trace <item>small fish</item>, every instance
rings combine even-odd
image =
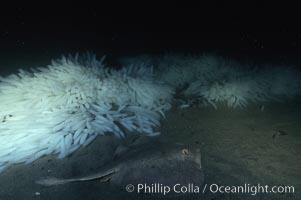
[[[190,104],[183,104],[178,107],[180,109],[184,109],[190,107]]]
[[[264,111],[265,107],[264,105],[261,105],[260,108],[261,111]]]
[[[281,136],[288,135],[288,133],[282,130],[279,130],[275,131],[275,132],[272,137],[274,140],[278,137]]]

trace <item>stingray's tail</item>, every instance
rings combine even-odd
[[[47,177],[47,178],[36,181],[36,183],[41,185],[48,186],[52,186],[56,185],[65,184],[71,182],[72,182],[72,180],[66,179],[60,179],[53,177]]]

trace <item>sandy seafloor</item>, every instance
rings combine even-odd
[[[166,119],[162,120],[161,135],[156,138],[148,138],[152,143],[152,140],[163,140],[171,143],[175,142],[200,146],[202,153],[202,164],[205,175],[205,184],[217,184],[221,186],[232,186],[248,184],[252,185],[285,186],[294,186],[295,192],[283,194],[262,193],[257,195],[245,194],[227,194],[206,192],[205,194],[193,195],[186,194],[172,199],[201,199],[216,200],[221,199],[232,200],[241,199],[246,200],[251,199],[276,200],[280,199],[291,200],[301,200],[301,99],[293,99],[279,102],[259,104],[251,103],[246,110],[229,108],[220,104],[217,110],[211,107],[194,107],[183,109],[174,108],[166,113]],[[106,183],[95,181],[73,183],[51,187],[44,187],[36,184],[35,181],[45,176],[66,177],[72,177],[97,172],[106,164],[112,161],[114,152],[118,145],[124,141],[109,135],[98,138],[90,145],[77,151],[72,155],[60,160],[53,156],[46,156],[28,165],[16,165],[0,174],[0,200],[29,200],[33,199],[52,200],[65,200],[69,199],[76,200],[83,199],[87,200],[130,199],[162,199],[157,196],[134,195],[118,189],[112,188]],[[273,134],[278,130],[285,131],[288,135],[281,135],[273,139]],[[265,107],[263,111],[259,108],[263,105]]]
[[[210,193],[195,195],[186,194],[175,199],[266,199],[301,199],[301,117],[301,101],[292,100],[290,101],[265,104],[265,109],[261,112],[260,105],[252,104],[245,110],[239,109],[230,109],[222,105],[216,110],[210,107],[204,108],[187,108],[182,110],[172,109],[167,114],[166,119],[162,121],[161,136],[156,139],[187,144],[199,145],[202,150],[202,163],[207,184],[217,184],[223,186],[244,185],[242,184],[277,186],[294,186],[295,194],[259,194],[255,195],[247,194],[232,194]],[[110,135],[96,138],[90,146],[81,149],[69,157],[59,160],[52,156],[47,156],[29,165],[15,165],[0,175],[0,200],[61,199],[89,199],[98,200],[107,199],[159,199],[161,198],[142,195],[133,196],[124,191],[110,188],[108,184],[95,181],[73,183],[51,187],[45,187],[35,184],[35,180],[45,176],[72,177],[96,172],[106,163],[110,162],[115,149],[122,141]],[[284,130],[289,135],[282,135],[273,139],[274,130]],[[154,139],[150,138],[150,142]]]

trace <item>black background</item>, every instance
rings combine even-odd
[[[243,1],[239,2],[223,1],[199,1],[195,3],[172,2],[164,4],[144,1],[137,2],[119,1],[113,2],[109,5],[101,1],[94,3],[85,2],[65,4],[53,2],[40,2],[40,4],[28,5],[17,4],[12,6],[1,6],[0,52],[1,56],[24,55],[41,55],[53,53],[62,54],[78,52],[88,50],[109,55],[133,55],[147,53],[158,54],[166,52],[194,53],[205,52],[219,52],[233,56],[264,58],[298,58],[301,47],[301,35],[297,5],[285,5],[281,2],[265,3],[261,1]]]

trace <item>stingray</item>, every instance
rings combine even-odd
[[[201,163],[201,154],[199,148],[186,146],[181,144],[152,143],[148,144],[145,144],[130,148],[129,150],[119,155],[118,158],[105,166],[96,173],[90,175],[78,177],[64,178],[47,177],[47,178],[36,181],[36,183],[46,186],[51,186],[65,184],[75,182],[89,181],[98,179],[104,182],[108,182],[114,186],[123,189],[129,184],[133,185],[137,190],[137,184],[144,184],[144,186],[148,186],[152,189],[157,186],[162,187],[166,186],[172,189],[176,184],[186,186],[192,185],[200,187],[204,181],[204,175]]]

